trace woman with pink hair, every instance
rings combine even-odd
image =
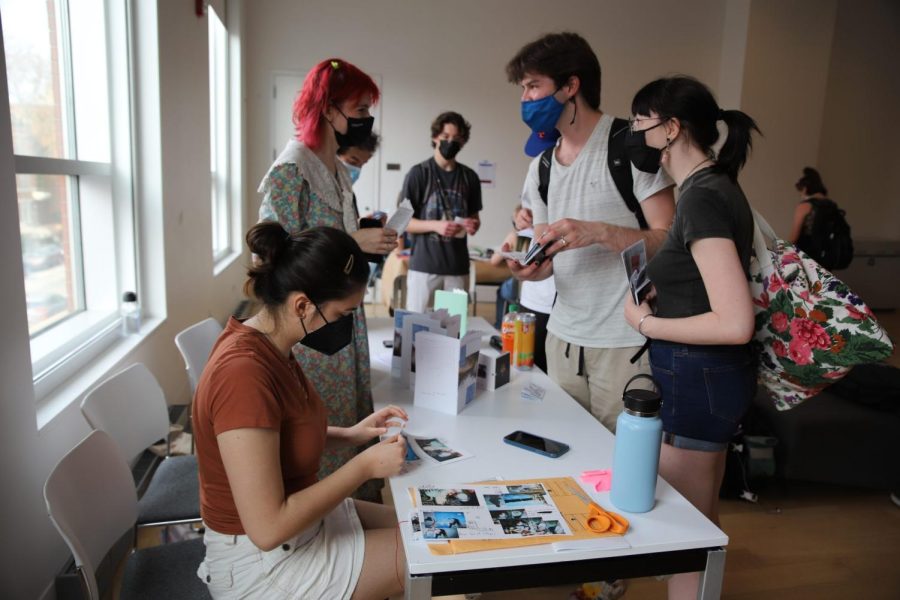
[[[316,226],[332,227],[349,233],[366,253],[386,255],[396,246],[397,232],[383,228],[360,228],[350,176],[346,168],[335,156],[339,147],[355,145],[370,138],[374,120],[369,110],[381,97],[378,88],[370,76],[343,59],[331,58],[318,63],[308,74],[293,106],[293,121],[296,133],[265,175],[258,189],[264,196],[259,212],[260,221],[277,221],[292,236]],[[294,356],[325,402],[330,420],[336,426],[351,426],[373,410],[370,381],[367,331],[363,307],[355,311],[352,344],[331,356],[297,345],[293,349]],[[328,475],[354,456],[354,448],[327,451],[322,458],[320,477]],[[378,498],[373,481],[357,494],[366,499]]]

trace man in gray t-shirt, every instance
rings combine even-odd
[[[634,192],[649,228],[643,231],[619,193],[607,165],[607,146],[613,118],[600,112],[600,65],[588,43],[575,33],[550,34],[522,48],[506,67],[510,80],[522,86],[522,115],[534,133],[526,149],[534,149],[532,141],[539,138],[549,145],[557,138],[552,156],[547,202],[535,201],[533,206],[535,237],[542,243],[553,242],[547,252],[553,259],[527,268],[508,260],[513,273],[521,280],[539,280],[554,275],[558,295],[548,323],[547,353],[548,375],[612,431],[622,406],[621,397],[626,382],[636,373],[649,373],[646,356],[633,364],[628,360],[636,354],[645,340],[626,323],[623,313],[628,284],[619,253],[640,238],[645,240],[649,256],[662,244],[675,212],[671,181],[660,168],[652,175],[631,166]],[[531,163],[526,181],[529,197],[538,198],[540,156]]]

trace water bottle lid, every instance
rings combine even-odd
[[[638,374],[631,378],[626,384],[623,394],[623,399],[626,410],[633,413],[637,413],[641,416],[654,416],[659,412],[661,404],[661,396],[658,390],[658,386],[653,378],[646,374]],[[641,378],[650,380],[654,386],[655,390],[637,389],[628,389],[628,386],[634,381]]]
[[[123,302],[135,302],[137,301],[137,297],[135,292],[132,291],[128,291],[124,293],[122,298]]]
[[[508,313],[517,312],[519,307],[517,304],[509,304]]]

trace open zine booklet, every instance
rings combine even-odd
[[[459,539],[499,540],[543,536],[564,536],[572,533],[545,487],[540,482],[520,485],[485,484],[477,485],[446,485],[409,488],[417,506],[410,516],[414,541],[429,541]]]
[[[401,310],[395,311],[392,368],[392,376],[398,380],[402,386],[414,388],[414,405],[452,415],[457,414],[475,398],[478,366],[482,332],[472,330],[460,337],[461,315],[451,315],[447,309],[440,309],[426,314],[416,313]]]

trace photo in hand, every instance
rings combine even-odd
[[[645,299],[651,288],[651,284],[646,274],[647,257],[646,250],[646,245],[644,239],[639,239],[638,241],[623,250],[621,254],[632,297],[636,305],[639,304]]]

